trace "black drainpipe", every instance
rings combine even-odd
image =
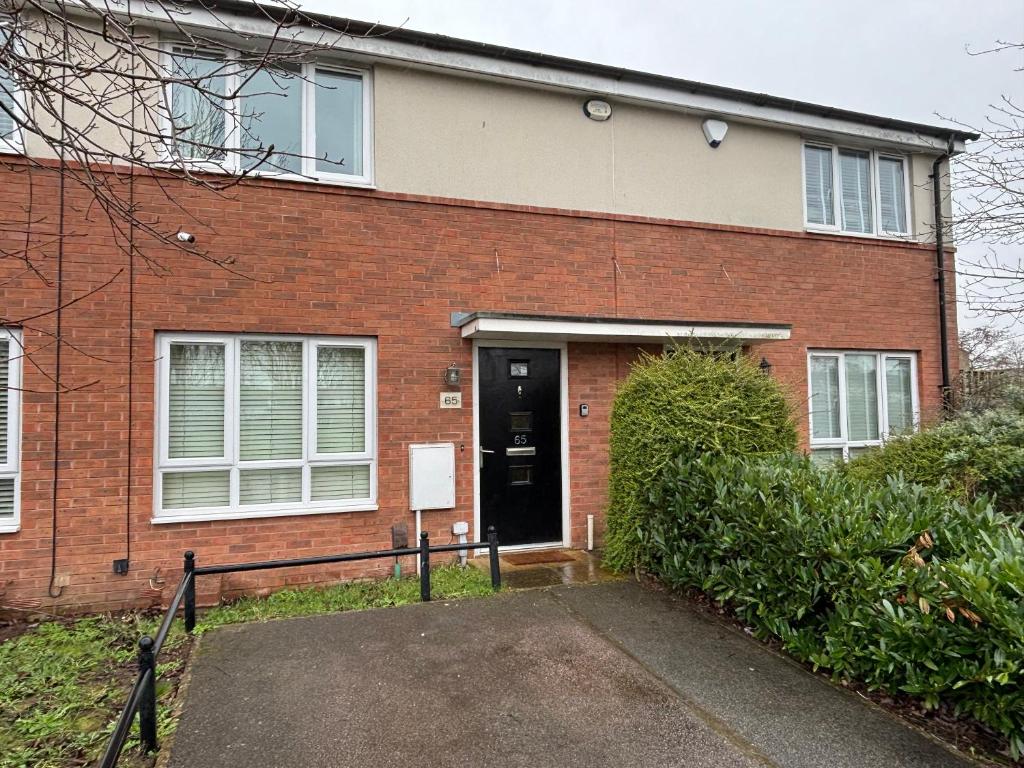
[[[949,360],[945,262],[944,251],[944,225],[942,211],[942,201],[940,165],[952,157],[954,149],[954,139],[950,136],[946,152],[935,159],[932,165],[933,198],[934,206],[935,238],[939,318],[941,370],[941,394],[944,414],[949,415],[952,410],[952,391]]]

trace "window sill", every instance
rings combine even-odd
[[[349,513],[354,512],[369,512],[378,511],[379,507],[376,503],[363,503],[350,506],[332,506],[325,508],[303,508],[263,509],[248,511],[233,510],[228,512],[219,512],[203,510],[184,511],[180,513],[155,513],[151,520],[153,525],[230,520],[244,520],[265,518]]]
[[[9,534],[16,533],[20,531],[20,524],[16,523],[12,524],[0,524],[0,535],[5,534]]]
[[[290,173],[250,172],[239,180],[279,181],[320,185],[347,187],[371,190],[377,189],[374,180],[369,177],[356,177],[346,178],[344,174],[330,174],[309,176],[302,174]],[[240,176],[238,171],[211,161],[184,161],[162,160],[154,162],[154,166],[191,173],[202,173],[229,176]]]
[[[23,147],[1,140],[0,141],[0,154],[23,155],[24,151]]]
[[[811,234],[835,236],[847,238],[861,238],[894,242],[919,243],[920,241],[914,236],[907,234],[882,234],[851,232],[837,229],[832,229],[825,227],[817,227],[805,224],[804,229],[805,232]]]

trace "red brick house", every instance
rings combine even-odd
[[[114,608],[166,598],[188,548],[205,564],[387,548],[394,524],[416,525],[409,498],[410,445],[452,444],[455,504],[422,512],[422,528],[448,542],[454,522],[467,521],[471,539],[495,523],[505,545],[584,547],[591,515],[599,546],[606,501],[608,416],[616,387],[640,348],[656,351],[676,339],[732,344],[770,365],[800,408],[805,447],[823,459],[849,455],[940,410],[944,379],[940,324],[948,326],[947,378],[956,369],[955,296],[950,280],[944,321],[938,306],[933,182],[944,205],[948,153],[972,137],[958,131],[396,29],[385,36],[347,37],[307,68],[311,79],[329,84],[327,96],[296,86],[272,131],[316,154],[337,146],[352,160],[338,168],[307,158],[295,173],[254,178],[223,196],[178,182],[186,216],[148,176],[135,181],[138,204],[163,221],[177,221],[206,251],[234,260],[231,271],[167,247],[162,274],[128,264],[80,191],[67,210],[62,290],[75,300],[62,311],[56,344],[53,261],[48,285],[12,259],[0,259],[1,316],[22,319],[0,335],[8,387],[0,418],[7,449],[0,457],[0,604]],[[57,221],[58,173],[23,172],[37,148],[1,120],[0,211],[23,211],[33,195],[34,215]],[[337,569],[223,577],[218,593],[367,572]],[[154,34],[166,36],[169,55],[205,60],[217,51],[178,51],[173,34],[153,21]],[[17,227],[0,227],[0,248],[25,238]],[[53,395],[58,349],[62,394]],[[126,559],[127,573],[114,573],[112,562]],[[259,19],[239,17],[258,32]]]

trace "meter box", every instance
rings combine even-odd
[[[410,495],[410,510],[417,511],[436,509],[449,509],[455,507],[455,447],[453,443],[436,443],[434,444],[413,444],[409,446],[410,458],[409,485]]]

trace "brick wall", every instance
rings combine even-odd
[[[423,198],[300,184],[258,183],[221,195],[186,187],[173,188],[189,214],[175,208],[152,182],[138,181],[136,196],[146,214],[194,233],[210,254],[234,260],[230,271],[171,249],[145,246],[158,269],[136,260],[131,445],[132,493],[128,496],[128,258],[113,244],[109,223],[72,189],[65,241],[65,299],[80,299],[64,310],[58,469],[56,576],[67,583],[59,599],[48,598],[53,482],[55,241],[58,206],[55,175],[36,169],[31,187],[16,169],[0,169],[0,209],[13,213],[0,232],[0,248],[19,248],[31,188],[35,262],[49,286],[14,258],[0,258],[0,315],[23,319],[29,359],[24,368],[21,532],[0,535],[0,604],[115,608],[167,599],[179,575],[181,551],[192,548],[205,563],[310,555],[388,547],[393,522],[412,522],[407,499],[407,455],[410,442],[453,441],[457,451],[457,509],[424,514],[424,527],[446,542],[452,521],[473,518],[471,348],[448,323],[451,311],[500,310],[530,313],[793,324],[792,340],[764,345],[754,353],[767,356],[805,414],[807,347],[917,350],[922,407],[928,413],[938,409],[939,359],[933,252],[928,246]],[[375,336],[378,340],[379,511],[249,520],[152,525],[155,334],[163,330]],[[615,386],[637,352],[630,345],[569,344],[572,544],[585,543],[587,513],[604,519],[608,417]],[[389,569],[389,563],[369,566],[234,576],[200,586],[205,597]],[[442,370],[453,360],[465,371],[462,410],[438,409]],[[111,560],[125,556],[129,525],[132,568],[127,577],[111,574]],[[579,402],[590,404],[590,417],[578,417]]]

